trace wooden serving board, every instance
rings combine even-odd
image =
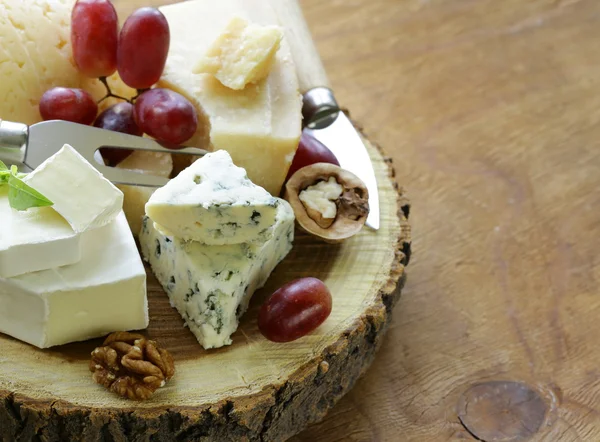
[[[321,243],[306,235],[298,233],[293,251],[275,270],[265,288],[255,294],[250,307],[233,338],[233,345],[221,349],[206,351],[201,348],[176,311],[170,307],[167,296],[149,271],[149,295],[150,325],[145,334],[172,351],[176,364],[176,376],[147,402],[137,403],[122,399],[93,383],[88,367],[90,352],[102,342],[97,340],[41,350],[0,334],[0,440],[56,440],[198,440],[205,437],[209,440],[284,440],[321,418],[353,385],[370,364],[378,348],[405,279],[404,270],[410,255],[410,228],[407,221],[408,202],[393,180],[393,168],[380,150],[367,142],[378,180],[381,203],[381,229],[377,232],[366,228],[357,236],[338,246]],[[284,344],[271,343],[260,335],[256,321],[258,308],[268,295],[287,281],[304,276],[313,276],[323,279],[333,293],[334,303],[331,316],[316,332],[295,342]]]

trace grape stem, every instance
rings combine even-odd
[[[103,83],[105,87],[107,92],[105,96],[98,101],[97,104],[101,103],[105,100],[110,97],[116,98],[130,103],[133,104],[133,102],[139,95],[139,90],[137,95],[131,99],[128,99],[124,97],[117,95],[113,93],[109,84],[108,85],[107,76],[103,76],[98,79]]]
[[[150,90],[150,88],[142,89],[137,89],[137,94],[129,99],[125,97],[114,94],[109,84],[106,75],[98,78],[104,85],[106,89],[107,94],[96,103],[99,104],[105,100],[110,97],[116,98],[122,100],[131,104],[134,104],[135,100],[146,91]]]

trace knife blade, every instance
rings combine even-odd
[[[368,153],[360,136],[349,119],[343,111],[339,109],[331,91],[324,88],[316,88],[307,92],[304,96],[304,103],[303,110],[305,114],[305,119],[308,123],[305,129],[309,135],[315,138],[329,148],[339,161],[341,167],[355,174],[365,183],[369,193],[369,215],[365,224],[376,230],[380,228],[379,212],[379,199],[376,176]],[[329,97],[325,102],[324,97]]]
[[[284,29],[285,39],[290,46],[297,71],[300,89],[303,94],[303,110],[304,124],[312,135],[329,148],[336,156],[342,168],[346,169],[358,176],[365,184],[369,192],[369,201],[370,211],[366,225],[376,230],[380,228],[380,213],[378,187],[372,163],[367,150],[358,132],[347,117],[340,109],[331,90],[325,70],[303,15],[302,10],[297,0],[268,0],[278,19],[279,23]]]

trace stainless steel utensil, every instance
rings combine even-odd
[[[168,178],[145,174],[138,172],[109,167],[99,162],[99,156],[97,152],[100,148],[107,147],[118,149],[139,150],[201,156],[208,152],[204,150],[189,147],[177,150],[167,149],[155,140],[111,131],[90,126],[57,120],[51,121],[46,121],[29,126],[19,123],[0,120],[0,160],[11,163],[21,163],[34,170],[42,163],[61,149],[64,144],[69,144],[108,179],[114,183],[121,184],[151,187],[162,187],[168,182]]]
[[[269,4],[274,10],[285,33],[286,39],[290,45],[304,99],[303,106],[304,123],[310,129],[311,135],[327,146],[336,156],[342,167],[358,176],[368,188],[370,212],[366,224],[373,229],[380,229],[380,213],[378,187],[372,163],[367,150],[358,132],[345,114],[341,111],[329,85],[329,81],[305,20],[298,0],[269,0]]]

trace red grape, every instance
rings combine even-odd
[[[164,69],[168,53],[170,41],[169,25],[165,17],[157,8],[145,7],[137,10],[128,17],[124,24],[120,34],[117,55],[117,64],[119,74],[124,83],[133,88],[146,89],[154,85],[160,78]]]
[[[133,105],[127,102],[120,102],[103,111],[96,119],[93,126],[113,131],[139,136],[144,135],[135,122],[133,115]],[[105,148],[100,149],[102,157],[104,158],[108,165],[112,166],[119,163],[131,154],[132,150]]]
[[[324,322],[331,313],[332,305],[332,298],[330,292],[323,282],[316,278],[307,277],[292,281],[278,289],[263,305],[259,313],[258,322],[259,329],[266,338],[275,342],[289,342],[297,339],[311,332]]]
[[[81,89],[59,87],[55,87],[45,92],[41,98],[39,105],[39,109],[41,116],[44,120],[62,120],[85,124],[91,124],[96,117],[98,109],[97,104],[89,93]]]
[[[89,77],[95,78],[110,75],[115,72],[117,65],[118,19],[114,6],[109,0],[78,0],[73,8],[71,18],[71,38],[74,60],[80,72]]]
[[[341,166],[333,153],[324,145],[305,131],[301,135],[299,146],[297,150],[285,181],[287,182],[296,171],[304,167],[317,163],[329,163]]]
[[[136,99],[134,110],[134,117],[137,124],[144,132],[160,141],[172,144],[179,145],[191,138],[197,130],[197,113],[193,105],[183,96],[173,91],[166,89],[157,88],[146,91]]]
[[[133,105],[128,102],[120,102],[103,111],[96,119],[93,126],[113,131],[140,136],[144,133],[136,124],[133,115]]]

